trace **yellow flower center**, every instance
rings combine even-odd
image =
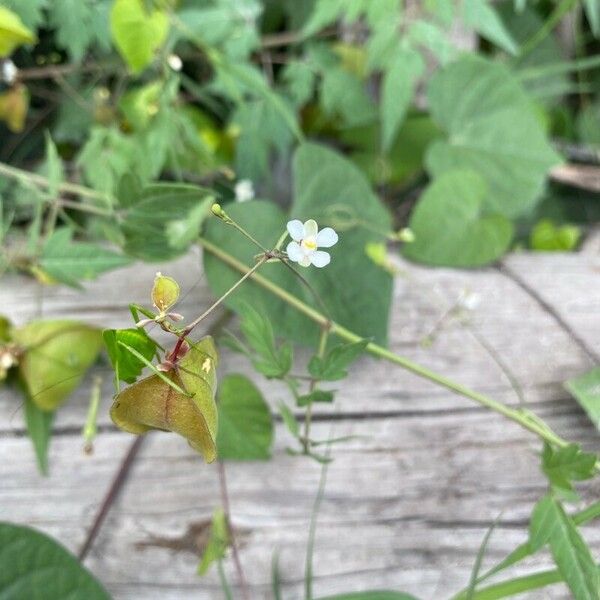
[[[312,250],[316,250],[317,246],[316,240],[312,239],[308,238],[310,239],[306,239],[302,240],[302,245],[307,249]]]

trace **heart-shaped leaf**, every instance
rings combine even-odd
[[[429,171],[436,177],[449,170],[459,168],[476,170],[489,186],[484,198],[486,208],[509,217],[516,217],[528,211],[539,198],[547,171],[561,160],[551,147],[531,102],[519,83],[506,67],[480,57],[466,56],[438,72],[431,80],[428,91],[430,107],[433,117],[447,131],[447,140],[434,142],[429,148],[426,160]]]
[[[29,396],[38,407],[46,411],[52,411],[62,404],[71,393],[80,383],[86,371],[95,361],[102,346],[102,335],[99,329],[74,321],[61,320],[57,321],[33,321],[22,327],[13,329],[12,340],[23,350],[19,363],[19,376],[25,387]]]
[[[188,393],[184,394],[177,391],[156,374],[148,377],[126,388],[115,397],[110,413],[112,419],[118,427],[130,433],[141,434],[151,430],[172,431],[186,438],[192,447],[203,455],[206,462],[213,462],[216,457],[217,414],[215,395],[217,382],[216,373],[218,355],[212,338],[208,336],[191,346],[186,355],[180,360],[176,369],[164,375]]]
[[[415,241],[405,246],[404,254],[412,259],[429,264],[463,267],[472,267],[486,264],[502,256],[508,248],[513,235],[513,226],[503,215],[486,212],[484,200],[488,189],[484,180],[474,171],[452,171],[442,175],[428,187],[421,197],[411,216],[410,227],[415,235]]]

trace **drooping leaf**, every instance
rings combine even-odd
[[[404,246],[404,254],[412,259],[429,264],[463,267],[473,267],[483,265],[498,259],[507,251],[513,236],[513,226],[504,216],[486,208],[485,201],[488,185],[476,172],[463,170],[445,172],[432,182],[422,195],[411,215],[409,225],[415,236],[415,241]]]
[[[26,393],[25,406],[25,418],[28,434],[33,444],[39,471],[45,476],[48,472],[48,453],[51,436],[51,429],[54,416],[54,412],[41,410],[33,400]]]
[[[308,367],[310,373],[315,379],[333,381],[345,378],[348,374],[347,369],[364,351],[368,343],[367,339],[359,342],[338,345],[333,348],[322,358],[316,355],[311,358]]]
[[[269,408],[262,395],[249,379],[244,376],[233,374],[224,378],[220,385],[218,397],[219,423],[219,430],[217,438],[217,445],[219,458],[227,460],[265,460],[270,458],[274,432],[272,418]]]
[[[148,360],[151,360],[156,351],[156,344],[146,333],[142,328],[129,328],[127,329],[107,329],[103,331],[103,339],[112,365],[119,380],[129,383],[133,383],[141,373],[145,366],[143,362],[125,348],[119,341],[133,348]]]
[[[554,559],[560,572],[576,600],[596,600],[600,595],[600,575],[589,549],[570,516],[566,514],[561,504],[548,494],[537,503],[532,514],[530,525],[530,543],[533,549],[539,549],[548,542]]]
[[[44,600],[63,600],[74,595],[76,589],[76,595],[87,600],[110,600],[110,596],[101,585],[79,561],[59,543],[42,533],[31,528],[0,521],[0,599],[5,600],[20,598],[35,598],[43,596]]]
[[[19,362],[19,377],[25,386],[30,399],[43,411],[52,411],[64,402],[74,389],[78,387],[87,370],[95,361],[102,346],[102,336],[100,330],[76,321],[58,320],[54,321],[34,321],[12,330],[12,340],[19,345],[23,352]]]
[[[517,45],[510,33],[505,27],[501,19],[493,6],[488,0],[465,0],[463,4],[463,14],[464,20],[467,26],[471,27],[484,38],[498,46],[510,54],[515,55],[518,51]]]
[[[383,150],[389,150],[403,121],[413,97],[417,80],[422,74],[424,67],[423,60],[418,52],[408,49],[403,49],[395,53],[394,58],[385,74],[382,87],[381,110],[383,141]]]
[[[193,237],[188,237],[188,244],[184,247],[170,244],[170,225],[185,220],[196,210],[202,211],[202,219],[197,224],[196,239],[200,227],[201,221],[210,214],[210,206],[214,200],[209,190],[192,185],[163,183],[149,186],[142,191],[137,203],[130,205],[121,225],[121,229],[125,237],[125,251],[130,255],[146,260],[167,260],[182,254],[189,246]]]
[[[600,367],[596,367],[584,374],[575,378],[568,380],[565,384],[566,389],[572,394],[580,405],[585,411],[596,428],[600,430]]]
[[[115,0],[110,17],[111,30],[114,41],[118,50],[133,73],[137,73],[141,71],[152,62],[155,53],[163,44],[167,36],[169,28],[168,16],[165,10],[154,8],[147,12],[144,0]]]
[[[426,160],[429,171],[436,177],[449,170],[469,168],[475,170],[487,183],[488,189],[483,199],[485,208],[509,217],[516,217],[529,211],[539,198],[547,171],[559,162],[559,158],[550,145],[530,101],[518,82],[504,66],[476,56],[466,56],[438,72],[429,83],[428,96],[433,117],[447,132],[448,140],[436,142],[429,147]]]
[[[286,426],[289,431],[294,437],[298,437],[300,431],[298,422],[290,408],[282,401],[278,403],[279,411],[283,420]]]
[[[188,394],[178,392],[156,374],[152,375],[129,386],[116,395],[110,413],[112,419],[119,428],[134,434],[142,434],[154,429],[175,432],[187,439],[192,447],[203,455],[206,462],[212,462],[216,459],[217,411],[215,402],[217,354],[212,337],[208,336],[191,346],[186,355],[179,361],[177,370],[164,373],[166,377]]]
[[[230,542],[230,536],[226,517],[222,508],[216,508],[213,514],[210,535],[197,570],[198,574],[202,576],[206,574],[213,563],[224,559]]]
[[[74,287],[79,287],[81,280],[92,279],[104,272],[124,266],[132,262],[129,258],[97,245],[86,242],[74,242],[72,238],[73,232],[67,227],[63,227],[56,230],[44,244],[39,262],[39,266],[46,275],[53,279]]]
[[[542,458],[542,469],[555,491],[569,498],[576,499],[572,483],[574,481],[580,481],[592,478],[595,474],[597,458],[595,454],[583,452],[577,444],[570,444],[563,448],[556,449],[545,443]]]
[[[7,8],[0,6],[0,58],[9,56],[20,45],[33,43],[37,41],[35,34],[23,24],[19,16]]]

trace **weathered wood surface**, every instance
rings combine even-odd
[[[425,599],[444,599],[465,585],[480,543],[491,522],[502,515],[489,545],[486,563],[499,560],[525,538],[527,522],[533,503],[544,493],[545,485],[538,466],[539,444],[527,432],[498,416],[379,360],[361,359],[351,378],[340,384],[337,402],[318,411],[314,436],[360,434],[355,440],[336,447],[320,514],[314,561],[316,595],[374,587],[401,589]],[[526,403],[562,435],[600,451],[599,436],[561,386],[564,380],[587,370],[600,350],[600,258],[595,250],[576,254],[514,255],[506,260],[504,272],[495,268],[468,272],[403,265],[394,290],[390,348],[505,402],[516,404],[519,398],[487,346],[506,364],[523,390]],[[222,597],[215,573],[200,579],[195,575],[199,549],[213,508],[220,503],[216,467],[203,465],[186,443],[171,434],[149,434],[124,487],[86,561],[117,599],[205,599]],[[0,390],[0,518],[31,524],[55,536],[75,552],[80,546],[117,467],[133,438],[114,429],[107,415],[113,386],[106,371],[99,434],[92,457],[83,454],[80,434],[89,391],[84,385],[58,415],[51,453],[51,477],[38,477],[29,440],[25,437],[20,402],[13,393]],[[279,554],[286,598],[300,598],[308,524],[321,469],[309,460],[287,456],[283,450],[290,441],[279,423],[274,459],[268,463],[228,464],[233,519],[241,542],[241,558],[256,598],[270,598],[270,562],[275,551]],[[63,288],[47,289],[40,300],[38,286],[25,278],[5,278],[0,288],[1,311],[20,323],[41,312],[46,317],[75,317],[104,326],[127,326],[129,301],[145,303],[156,266],[137,265],[91,283],[84,294]],[[211,302],[196,254],[160,268],[179,279],[188,293],[180,310],[195,316]],[[420,343],[466,289],[480,298],[466,324],[447,318],[428,348]],[[244,359],[223,351],[222,372],[250,372]],[[286,391],[251,374],[273,404]],[[551,566],[547,557],[535,558],[516,570],[522,573]],[[530,598],[569,598],[567,590],[555,586]],[[600,527],[585,528],[598,559],[600,555]],[[586,500],[600,497],[597,483],[585,489]],[[514,278],[533,289],[547,306],[542,306]],[[575,341],[564,324],[580,339]]]

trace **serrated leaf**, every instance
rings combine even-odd
[[[302,395],[297,398],[297,405],[300,407],[308,406],[314,403],[332,403],[334,399],[334,392],[325,390],[316,389],[309,393]]]
[[[404,246],[404,254],[411,259],[429,264],[463,267],[473,267],[487,264],[501,257],[508,249],[513,236],[513,225],[503,216],[485,209],[485,200],[488,188],[485,181],[474,171],[457,170],[446,172],[431,183],[422,195],[410,218],[409,225],[415,236],[415,241]]]
[[[54,412],[41,410],[26,392],[25,407],[25,418],[28,434],[33,444],[39,471],[45,476],[48,472],[48,452],[50,443],[52,423],[54,418]]]
[[[488,0],[464,0],[463,5],[463,15],[465,23],[472,28],[484,38],[501,48],[510,54],[514,55],[518,53],[518,46],[493,7]]]
[[[596,367],[584,374],[575,378],[568,380],[565,384],[566,389],[572,394],[580,405],[585,411],[592,422],[599,431],[600,429],[600,367]]]
[[[0,6],[0,57],[7,57],[20,45],[33,43],[37,41],[35,34],[23,24],[19,16],[7,8]]]
[[[197,570],[198,574],[202,576],[205,575],[212,564],[225,558],[226,551],[230,543],[229,529],[227,523],[227,518],[222,508],[216,508],[213,514],[210,535]]]
[[[137,328],[130,328],[126,329],[107,329],[103,331],[103,339],[112,365],[119,380],[129,383],[133,383],[141,373],[145,366],[145,363],[139,359],[120,344],[121,342],[133,348],[148,360],[151,360],[156,351],[156,344],[146,333],[143,329]]]
[[[333,348],[322,358],[316,355],[311,358],[308,367],[310,373],[315,379],[333,381],[345,378],[348,374],[347,369],[364,351],[368,343],[367,339],[359,342],[338,345]]]
[[[141,71],[152,62],[155,53],[165,42],[169,28],[169,22],[167,12],[158,8],[147,12],[143,0],[115,0],[110,17],[111,32],[117,48],[119,52],[133,73],[137,73]]]
[[[62,600],[73,595],[75,589],[77,595],[88,600],[110,600],[110,596],[96,579],[81,564],[72,554],[54,540],[32,528],[1,522],[0,527],[0,597],[4,600],[20,598],[35,598],[43,595],[44,600]]]
[[[437,73],[430,82],[428,96],[433,117],[447,132],[448,140],[433,142],[428,151],[426,161],[428,169],[434,177],[458,168],[475,170],[487,182],[488,190],[484,199],[486,208],[508,217],[516,217],[530,210],[540,197],[547,171],[559,162],[559,158],[550,145],[529,99],[518,82],[504,66],[480,57],[470,55],[460,59]]]
[[[219,430],[217,438],[218,455],[221,459],[238,460],[265,460],[270,458],[273,439],[273,426],[272,417],[268,406],[260,392],[246,376],[233,374],[226,377],[221,382],[218,396],[219,418]]]
[[[542,469],[552,486],[558,493],[565,494],[570,498],[576,498],[573,487],[572,482],[590,479],[595,476],[597,458],[595,454],[583,452],[577,444],[570,444],[563,448],[556,449],[546,443],[542,455]]]
[[[122,430],[136,434],[141,434],[154,429],[175,432],[187,439],[192,447],[203,455],[206,462],[212,462],[216,459],[217,413],[215,401],[216,382],[217,353],[212,337],[208,336],[190,346],[189,352],[179,361],[177,370],[161,374],[188,393],[184,394],[178,392],[156,374],[152,375],[133,384],[121,391],[115,398],[110,411],[111,419]]]
[[[549,543],[551,552],[560,572],[576,600],[597,600],[600,595],[600,575],[589,549],[572,520],[566,513],[561,504],[548,494],[537,503],[532,514],[530,526],[530,543],[533,549],[540,549],[544,544]]]
[[[100,330],[76,321],[58,320],[54,321],[32,321],[25,325],[12,330],[12,340],[24,351],[19,363],[19,377],[26,387],[29,396],[38,407],[46,411],[52,411],[65,401],[72,391],[77,388],[89,367],[95,362],[102,346],[102,338]]]
[[[65,226],[56,230],[44,244],[38,266],[51,278],[74,287],[80,287],[80,280],[92,279],[104,272],[124,266],[130,263],[131,259],[96,245],[85,242],[72,242],[72,231]]]

